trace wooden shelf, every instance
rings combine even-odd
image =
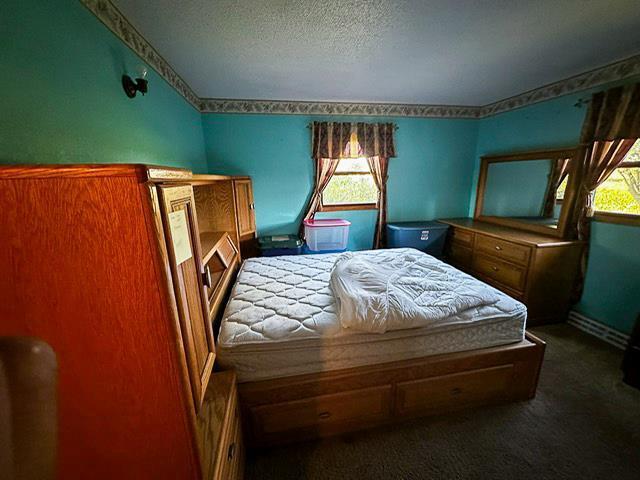
[[[221,232],[200,232],[200,243],[202,251],[202,261],[203,265],[206,265],[216,251],[220,243],[224,238],[227,233],[223,231]]]

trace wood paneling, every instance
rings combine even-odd
[[[23,168],[23,174],[12,168],[0,169],[0,316],[0,335],[36,336],[47,342],[56,352],[59,365],[59,393],[58,478],[173,478],[190,479],[199,477],[199,467],[190,428],[171,317],[172,313],[162,286],[166,279],[156,265],[160,256],[148,192],[140,188],[140,179],[146,177],[142,167],[120,166],[90,168],[66,166],[62,168]]]

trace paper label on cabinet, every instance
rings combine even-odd
[[[176,262],[178,265],[192,257],[191,247],[189,239],[189,233],[185,211],[183,210],[168,213],[169,227],[170,228]]]

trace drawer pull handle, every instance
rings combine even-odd
[[[502,247],[498,245],[496,245],[495,248],[497,251],[501,251],[502,249]]]
[[[236,444],[235,442],[231,444],[228,449],[228,461],[233,460],[235,454],[236,448]]]
[[[499,270],[499,268],[495,266],[493,266],[491,267],[494,272],[498,272]]]
[[[206,265],[203,274],[202,272],[202,277],[203,285],[209,288],[211,288],[212,284],[212,281],[210,268],[207,264],[207,267]]]
[[[454,388],[450,391],[451,395],[456,396],[462,393],[462,390],[463,389],[455,387],[457,388]]]
[[[318,417],[321,419],[326,419],[330,418],[331,414],[330,412],[323,412],[318,415]]]

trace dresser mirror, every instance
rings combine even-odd
[[[563,238],[571,207],[573,186],[572,177],[575,149],[533,151],[514,154],[482,157],[474,218],[483,221],[551,235]]]

